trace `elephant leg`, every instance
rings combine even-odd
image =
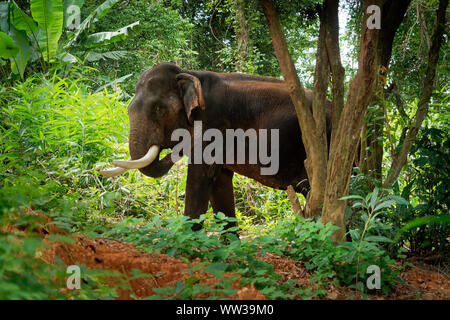
[[[234,172],[231,171],[222,167],[220,172],[217,176],[212,187],[210,197],[210,201],[212,206],[215,213],[220,212],[224,213],[228,217],[235,218],[235,207],[233,187],[232,179],[233,179]],[[227,224],[226,228],[230,228],[236,226],[235,222]]]
[[[221,167],[217,165],[189,164],[188,167],[188,172],[186,186],[186,197],[184,214],[193,219],[199,218],[202,214],[206,213],[215,178],[220,172]],[[196,223],[193,227],[194,231],[202,229],[202,225]]]

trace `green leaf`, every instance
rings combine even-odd
[[[408,201],[402,197],[393,195],[389,196],[398,203],[396,204],[405,205],[410,205],[409,201]]]
[[[356,195],[347,195],[349,196],[345,196],[338,199],[341,200],[356,199],[364,200],[364,198],[360,196]]]
[[[226,217],[224,213],[220,212],[219,211],[216,215],[217,219],[223,220],[227,218]]]
[[[398,240],[403,232],[415,228],[425,225],[432,224],[441,223],[445,223],[449,224],[450,222],[450,215],[446,214],[448,215],[431,216],[431,215],[416,218],[406,223],[398,232],[396,236],[396,240]]]
[[[206,271],[210,273],[217,278],[219,278],[220,279],[222,275],[225,271],[228,266],[228,264],[226,263],[220,262],[216,262],[209,265],[209,266],[205,268],[205,272]]]
[[[359,201],[355,202],[352,206],[352,208],[363,207],[364,207],[363,203]]]
[[[42,238],[26,238],[23,243],[23,248],[26,253],[30,255],[34,255],[36,250],[42,246]]]
[[[9,3],[5,1],[4,2],[0,2],[0,31],[2,31],[6,33],[9,32],[10,21],[9,16]]]
[[[11,68],[14,73],[19,73],[23,80],[24,72],[30,56],[31,52],[31,47],[29,43],[28,38],[25,31],[17,30],[12,26],[11,32],[18,48],[17,54],[11,64]]]
[[[349,234],[351,235],[352,240],[359,240],[360,238],[360,232],[359,234],[358,230],[354,229],[350,229],[352,230],[349,230]]]
[[[77,40],[79,36],[83,33],[85,29],[88,29],[94,17],[93,15],[90,15],[77,27],[74,33],[69,33],[68,38],[68,40],[63,46],[64,49],[70,48]]]
[[[370,199],[370,204],[369,204],[372,209],[375,207],[378,197],[379,189],[376,187],[373,192]]]
[[[128,78],[132,76],[132,74],[129,74],[114,80],[98,88],[95,92],[95,93],[99,92],[105,88],[109,86],[112,86],[118,83],[120,83],[127,79]]]
[[[386,200],[388,201],[384,201],[380,203],[374,208],[374,212],[379,211],[381,209],[389,207],[396,203],[396,201],[392,200]]]
[[[6,59],[12,58],[17,54],[19,50],[15,44],[13,39],[8,35],[5,33],[0,31],[0,57]]]
[[[94,22],[95,22],[105,16],[109,10],[114,4],[118,2],[118,0],[107,0],[104,2],[99,6],[95,9],[94,14],[95,19]]]
[[[76,243],[77,240],[75,238],[68,236],[57,234],[52,234],[47,237],[47,239],[50,241],[64,243],[72,244]]]
[[[58,55],[58,57],[61,61],[71,63],[77,63],[81,61],[75,56],[67,52],[65,52],[63,53]],[[86,141],[85,144],[91,143],[93,142]],[[98,141],[94,141],[96,142],[100,141],[99,139]]]
[[[48,61],[55,55],[58,47],[58,42],[62,34],[63,20],[63,11],[62,0],[31,0],[30,2],[31,12],[34,19],[38,24],[41,29],[39,35],[39,43],[41,51],[45,60]]]
[[[375,236],[366,236],[364,239],[364,240],[374,242],[382,242],[393,243],[394,241],[386,237],[382,236],[377,236],[373,235]]]
[[[92,34],[87,37],[83,44],[87,48],[93,48],[116,42],[121,41],[126,39],[128,35],[130,30],[132,30],[135,26],[139,25],[139,20],[114,32],[101,32]]]
[[[128,51],[118,50],[120,51],[97,52],[90,52],[86,58],[87,61],[92,62],[98,61],[104,59],[102,60],[110,59],[114,60],[118,60],[125,57],[128,53]]]
[[[17,30],[21,30],[24,31],[28,34],[35,33],[38,31],[38,27],[33,19],[21,10],[17,4],[13,1],[11,2],[10,19],[11,22]]]

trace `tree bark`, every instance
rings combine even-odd
[[[393,158],[393,162],[386,178],[383,184],[385,188],[390,187],[393,182],[397,179],[403,167],[407,161],[407,157],[410,151],[412,144],[415,140],[422,123],[428,113],[430,101],[433,89],[433,86],[436,74],[436,69],[439,58],[439,54],[445,30],[446,16],[446,12],[448,5],[448,0],[440,0],[437,12],[437,21],[433,35],[431,45],[428,56],[428,60],[424,84],[421,96],[418,104],[418,108],[414,117],[412,124],[407,133],[400,150]]]
[[[304,217],[297,195],[292,185],[289,185],[286,191],[290,202],[294,212],[294,214],[297,214],[303,217]]]
[[[235,4],[236,18],[235,25],[236,23],[236,34],[237,46],[238,54],[236,64],[236,72],[247,72],[247,63],[249,43],[249,36],[247,24],[246,20],[245,11],[246,0],[236,0]]]
[[[331,141],[328,142],[330,146],[334,140],[334,136],[333,132],[337,132],[339,121],[344,105],[344,96],[345,92],[344,87],[344,82],[345,70],[342,65],[341,61],[339,41],[339,24],[338,15],[339,1],[324,1],[324,13],[329,21],[326,25],[326,45],[329,63],[331,71],[332,85],[332,103],[333,107],[332,112],[332,132]]]
[[[420,46],[423,51],[425,53],[430,50],[431,44],[430,37],[429,39],[428,29],[424,15],[422,5],[419,0],[416,3],[416,10],[417,18],[419,22],[420,28],[419,27],[420,33],[421,44]]]
[[[305,216],[310,217],[320,215],[323,203],[324,187],[326,180],[326,167],[328,159],[328,145],[326,127],[326,100],[329,78],[329,68],[326,44],[326,30],[327,20],[324,9],[321,11],[320,24],[316,59],[312,108],[313,114],[314,131],[302,133],[312,135],[311,145],[309,147],[309,153],[311,156],[306,159],[305,164],[311,182],[311,192],[305,208]]]
[[[398,18],[404,16],[411,0],[397,0],[395,1],[386,1],[382,8],[382,19],[381,23],[382,27],[380,31],[378,49],[379,69],[377,73],[376,88],[373,95],[371,105],[374,107],[369,109],[363,131],[365,134],[360,135],[362,140],[367,140],[363,143],[367,147],[364,151],[366,156],[361,169],[365,173],[376,179],[382,179],[383,140],[383,134],[385,125],[384,112],[384,101],[383,96],[386,77],[391,59],[394,37],[403,19]]]

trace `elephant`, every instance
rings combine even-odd
[[[194,220],[207,211],[210,202],[214,212],[221,212],[230,217],[235,217],[235,206],[233,186],[233,176],[235,172],[255,180],[266,186],[277,189],[285,189],[292,184],[296,192],[307,193],[309,188],[304,162],[306,154],[295,109],[284,81],[275,78],[237,73],[220,73],[208,71],[185,70],[171,63],[161,63],[143,72],[136,85],[136,93],[129,105],[128,112],[130,122],[129,143],[130,160],[118,160],[113,162],[118,168],[101,171],[106,176],[118,175],[130,169],[139,169],[144,175],[155,178],[165,175],[176,161],[171,153],[160,160],[160,150],[176,148],[177,141],[173,141],[172,136],[175,130],[182,128],[193,134],[195,130],[194,123],[200,121],[204,129],[215,129],[223,133],[229,129],[241,130],[256,129],[278,130],[278,139],[279,167],[276,173],[268,175],[261,174],[261,170],[264,166],[260,160],[255,163],[197,163],[192,161],[188,163],[184,214]],[[327,100],[326,112],[328,141],[330,140],[331,102]],[[305,89],[308,104],[312,107],[313,92]],[[246,146],[247,153],[251,146]],[[195,229],[202,228],[196,225]]]

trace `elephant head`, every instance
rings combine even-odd
[[[163,63],[143,72],[136,86],[136,94],[129,107],[128,112],[130,123],[129,148],[131,160],[117,160],[112,162],[119,168],[101,170],[100,173],[109,177],[119,175],[129,169],[138,169],[144,174],[151,177],[159,177],[165,174],[174,164],[170,154],[159,160],[161,150],[174,147],[177,142],[171,141],[172,132],[176,129],[181,128],[192,129],[192,114],[196,108],[204,109],[205,107],[200,80],[196,77],[171,64]]]

